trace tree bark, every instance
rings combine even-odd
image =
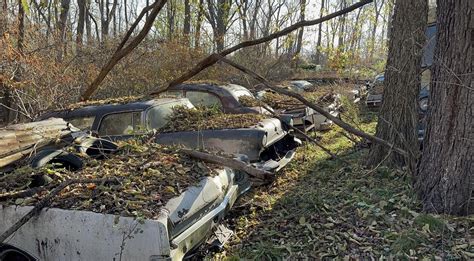
[[[384,82],[383,100],[377,125],[376,136],[387,141],[409,152],[408,157],[400,155],[386,147],[376,144],[371,147],[368,160],[368,165],[374,166],[385,160],[387,165],[398,166],[407,166],[414,173],[419,148],[417,140],[418,98],[421,81],[421,62],[422,50],[425,40],[424,34],[427,18],[427,0],[415,0],[411,1],[397,0],[393,24],[393,37],[390,42]]]
[[[183,34],[185,41],[186,45],[189,45],[189,38],[191,30],[191,9],[190,0],[184,0],[184,17],[183,30]]]
[[[18,0],[18,51],[21,53],[23,53],[24,45],[24,23],[25,11],[21,0]]]
[[[84,27],[86,14],[86,0],[77,0],[78,8],[78,22],[77,27],[76,42],[78,46],[81,46],[83,42]]]
[[[318,37],[316,47],[316,57],[315,62],[316,64],[320,64],[321,62],[321,49],[322,31],[322,23],[320,23],[318,27]],[[323,15],[324,11],[325,0],[321,0],[320,16],[319,18],[321,19]]]
[[[195,30],[194,48],[198,48],[200,45],[201,31],[201,27],[203,19],[204,13],[203,4],[204,6],[204,0],[200,0],[198,4],[198,11],[196,23]]]
[[[424,145],[423,154],[416,178],[415,187],[423,203],[424,210],[429,212],[462,215],[474,213],[474,202],[473,198],[474,178],[474,93],[473,85],[474,75],[472,55],[474,51],[473,45],[474,39],[474,4],[469,0],[446,0],[438,1],[437,12],[437,38],[430,94],[430,112],[428,116],[428,125]]]
[[[338,50],[342,52],[344,51],[344,40],[346,24],[346,15],[342,15],[339,22],[340,24],[340,30],[338,38]],[[345,8],[347,5],[347,4],[346,0],[341,0],[341,8]]]
[[[304,27],[299,30],[297,40],[296,47],[294,55],[295,58],[296,56],[297,60],[300,53],[302,48],[303,40]],[[305,20],[305,16],[306,0],[300,0],[300,21],[304,21]],[[298,63],[296,61],[295,65],[297,66]]]
[[[58,51],[58,59],[62,59],[63,55],[64,47],[66,40],[66,28],[70,5],[70,0],[62,0],[61,3],[61,8],[60,12],[59,19],[57,22],[57,26],[59,34],[60,44]]]

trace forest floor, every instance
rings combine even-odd
[[[348,165],[331,159],[315,145],[308,143],[298,149],[297,157],[285,168],[271,185],[255,188],[236,203],[227,224],[236,234],[223,252],[213,258],[231,260],[245,259],[266,260],[297,259],[377,259],[392,257],[399,259],[410,259],[414,257],[421,257],[460,260],[468,260],[474,257],[474,216],[462,218],[422,213],[420,203],[413,189],[411,176],[403,170],[391,169],[383,166],[373,169],[366,168],[364,164],[368,149],[357,146],[344,136],[342,129],[335,127],[321,136],[322,143],[350,164]],[[362,112],[359,127],[374,134],[376,121],[374,112]]]

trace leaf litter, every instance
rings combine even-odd
[[[158,131],[163,132],[195,131],[206,130],[227,129],[248,128],[256,125],[266,117],[264,115],[254,114],[226,114],[221,111],[219,107],[215,107],[199,106],[195,108],[189,108],[182,106],[177,106],[173,108],[173,112],[168,118],[167,124]]]
[[[474,256],[474,216],[456,217],[422,213],[421,205],[411,185],[413,181],[405,171],[382,166],[374,171],[364,169],[364,163],[368,150],[359,148],[343,136],[343,130],[337,127],[323,134],[321,142],[351,164],[347,166],[343,166],[331,160],[316,146],[309,144],[299,147],[295,158],[278,176],[273,184],[253,190],[237,203],[227,222],[229,227],[235,231],[236,235],[223,253],[216,255],[214,259],[225,258],[229,260],[246,259],[256,260],[341,259],[347,260],[410,259],[424,258],[439,260],[445,259],[462,260],[471,260]],[[374,133],[374,119],[361,124],[362,129]]]
[[[93,159],[87,159],[84,168],[74,172],[50,166],[39,169],[24,167],[7,174],[0,180],[0,194],[15,192],[30,188],[39,176],[44,183],[45,177],[50,183],[40,185],[54,187],[66,179],[84,178],[97,179],[116,179],[118,184],[79,184],[67,187],[53,200],[51,207],[75,210],[87,210],[99,213],[114,214],[125,216],[151,218],[158,216],[160,209],[169,199],[178,196],[190,186],[198,184],[205,177],[217,175],[216,169],[220,166],[197,160],[181,152],[179,147],[161,145],[140,140],[131,140],[119,143],[120,148],[117,153],[103,160]],[[6,205],[33,205],[49,192],[45,190],[30,197],[11,199],[0,203]]]

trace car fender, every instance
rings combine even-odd
[[[57,149],[44,149],[36,154],[30,161],[30,166],[34,168],[40,168],[53,161],[60,162],[72,169],[75,170],[81,169],[83,166],[83,162],[81,158],[73,154]]]

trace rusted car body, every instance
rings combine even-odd
[[[218,106],[223,112],[233,114],[254,113],[269,114],[267,109],[260,107],[249,107],[245,106],[239,101],[239,97],[246,96],[255,98],[251,91],[244,87],[236,84],[212,83],[186,83],[172,87],[161,95],[182,98],[188,98],[194,106]],[[331,122],[323,116],[310,108],[306,106],[298,106],[292,109],[277,111],[285,119],[292,120],[292,125],[304,131],[309,131],[314,129],[319,130],[323,130],[327,129]],[[301,81],[295,81],[299,83]]]
[[[190,148],[221,151],[228,154],[237,155],[244,155],[248,161],[267,170],[279,170],[291,160],[300,141],[291,136],[282,122],[274,117],[263,120],[253,127],[236,129],[224,129],[179,132],[157,133],[154,140],[159,144],[178,145],[183,145]],[[145,134],[161,128],[168,122],[168,117],[172,112],[172,107],[181,106],[193,107],[189,100],[184,98],[159,98],[155,99],[133,102],[122,104],[112,104],[82,107],[77,109],[52,112],[41,116],[40,118],[58,117],[63,118],[82,130],[87,130],[97,133],[100,137],[112,140],[122,140]]]

